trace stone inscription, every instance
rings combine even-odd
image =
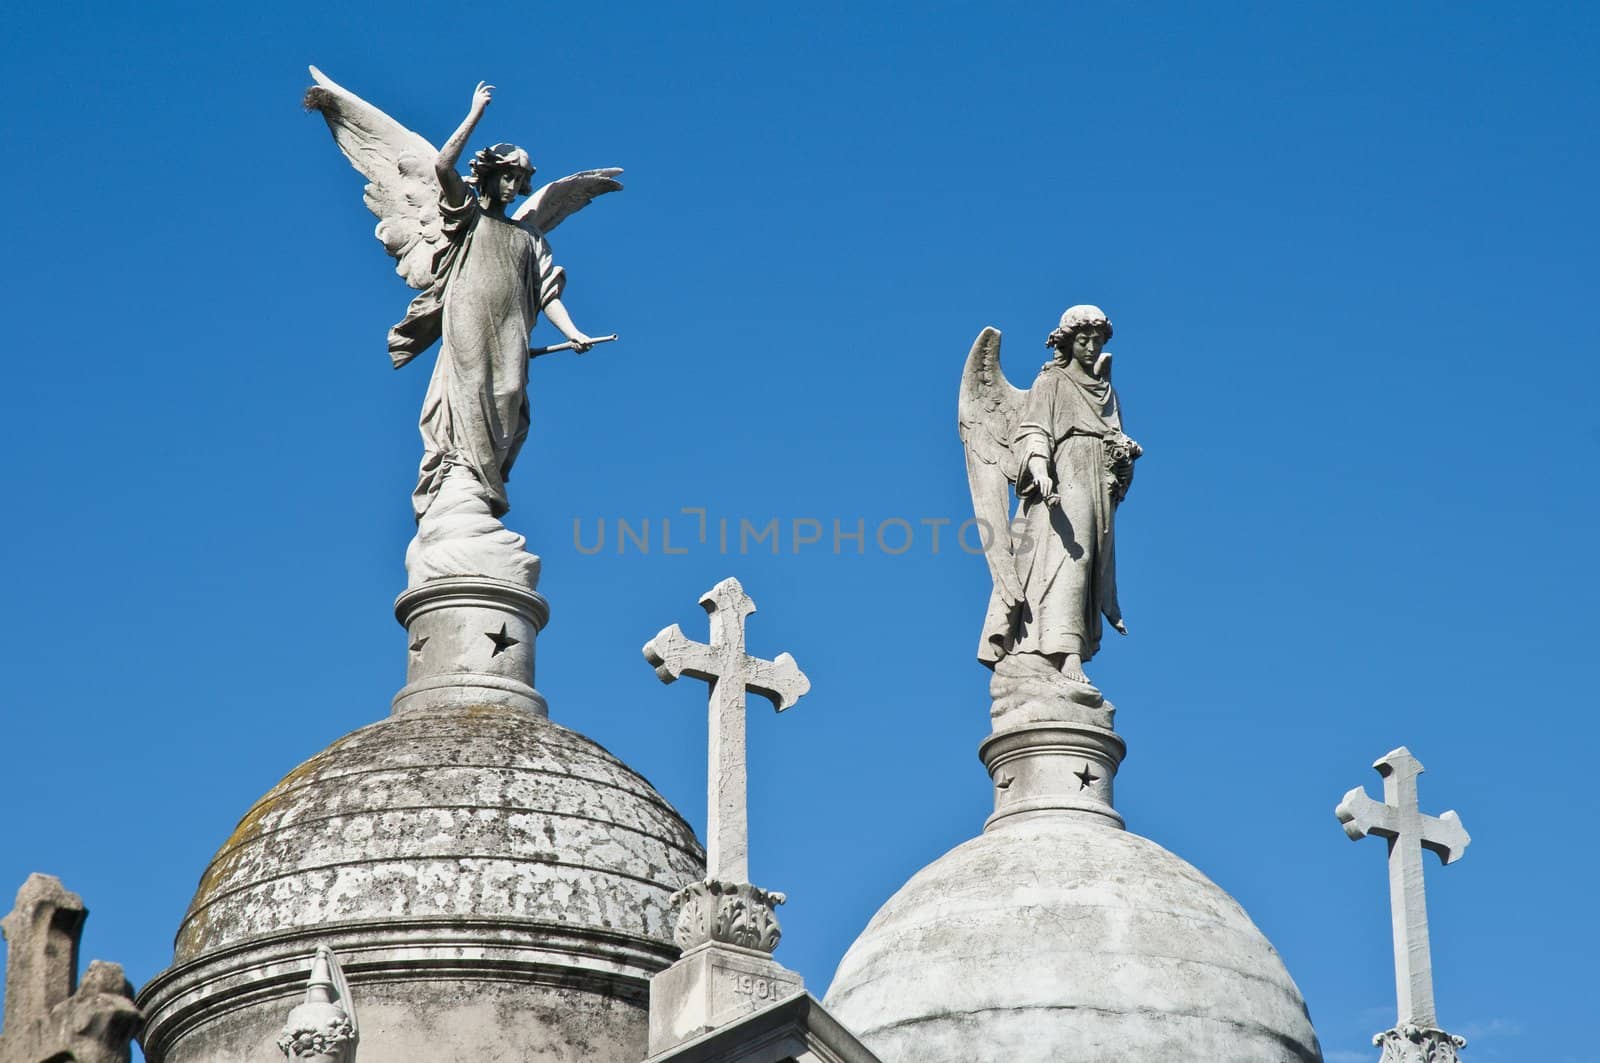
[[[729,971],[733,991],[737,994],[751,997],[760,1001],[769,1001],[777,999],[783,993],[778,983],[771,979],[750,974]]]

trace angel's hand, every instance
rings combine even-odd
[[[1055,502],[1055,484],[1043,459],[1037,455],[1032,455],[1027,462],[1028,473],[1033,483],[1033,488],[1040,498],[1048,502]]]
[[[492,96],[495,87],[480,80],[474,92],[471,107],[473,113],[480,114],[484,111],[492,100]]]
[[[580,332],[568,337],[573,344],[573,349],[580,354],[587,352],[595,346],[595,341],[590,337]]]

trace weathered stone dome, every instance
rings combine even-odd
[[[314,942],[330,943],[345,966],[361,1011],[363,1063],[435,1058],[636,1060],[643,1057],[648,978],[673,960],[669,896],[703,874],[703,854],[689,826],[645,780],[592,741],[530,712],[506,706],[469,705],[398,714],[346,736],[290,773],[249,811],[208,867],[178,934],[174,963],[140,997],[150,1016],[144,1046],[153,1063],[267,1058],[289,1003],[301,989]]]
[[[1092,818],[1047,814],[1004,819],[921,870],[882,907],[842,960],[824,1003],[887,1063],[968,1063],[979,1060],[1037,1063],[1309,1063],[1322,1057],[1303,999],[1276,952],[1236,902],[1192,866],[1148,840]]]

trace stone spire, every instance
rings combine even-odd
[[[359,1039],[359,1030],[353,998],[336,956],[328,945],[319,945],[315,955],[304,1002],[291,1009],[277,1044],[288,1060],[304,1063],[354,1063]]]
[[[79,896],[66,890],[58,878],[35,873],[21,886],[13,910],[0,921],[7,948],[4,1025],[0,1030],[0,1063],[55,1063],[64,1059],[84,1063],[129,1063],[131,1042],[143,1019],[132,999],[132,989],[118,964],[93,960],[80,984],[77,978],[80,937],[88,912]]]
[[[1462,857],[1471,839],[1453,810],[1436,817],[1420,812],[1416,779],[1425,769],[1403,745],[1387,754],[1373,765],[1384,779],[1384,802],[1373,801],[1360,786],[1349,790],[1334,811],[1352,841],[1374,834],[1387,839],[1398,1013],[1396,1027],[1375,1036],[1373,1044],[1383,1046],[1382,1063],[1453,1063],[1466,1041],[1439,1028],[1433,994],[1431,956],[1425,900],[1422,849],[1434,851],[1447,866]]]
[[[681,889],[674,898],[679,908],[674,940],[684,951],[680,960],[651,980],[649,1053],[653,1056],[785,997],[804,992],[802,978],[770,959],[782,933],[773,908],[785,901],[785,895],[755,887],[749,881],[745,710],[747,690],[768,698],[780,713],[809,691],[810,683],[789,653],[768,661],[748,655],[745,648],[744,620],[757,610],[736,578],[723,580],[699,599],[710,618],[710,643],[692,642],[675,623],[644,645],[643,654],[664,683],[686,675],[710,684],[708,782],[707,879]]]

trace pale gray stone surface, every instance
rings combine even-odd
[[[1131,484],[1134,464],[1143,449],[1123,433],[1120,400],[1110,381],[1111,355],[1102,348],[1113,332],[1110,321],[1098,307],[1082,305],[1069,308],[1046,342],[1054,353],[1027,392],[1009,385],[1000,364],[1000,330],[985,327],[973,344],[963,370],[958,415],[975,515],[985,531],[985,555],[994,583],[977,654],[995,672],[992,690],[996,718],[1018,710],[1037,720],[1041,711],[1059,707],[1078,721],[1109,727],[1109,718],[1082,711],[1099,708],[1099,697],[1081,668],[1099,650],[1103,618],[1126,635],[1117,593],[1114,535],[1115,513]],[[1013,486],[1018,502],[1014,519],[1009,506]]]
[[[175,962],[139,996],[150,1018],[143,1042],[151,1063],[223,1063],[275,1057],[284,1016],[304,991],[307,949],[322,940],[338,951],[362,1011],[361,1063],[409,1063],[420,1058],[594,1060],[634,1063],[646,1053],[648,980],[673,960],[671,895],[704,875],[701,851],[689,827],[644,780],[588,739],[526,711],[483,704],[402,713],[348,735],[295,770],[251,809],[209,866],[179,931]]]
[[[1197,870],[1156,844],[1092,817],[1044,813],[1009,818],[920,871],[882,907],[844,957],[824,1001],[830,1012],[886,1063],[969,1063],[974,1060],[1040,1063],[1083,1060],[1098,1063],[1312,1063],[1322,1058],[1303,1000],[1274,949],[1237,903]]]
[[[876,1056],[809,994],[799,993],[769,1004],[649,1058],[649,1063],[807,1063],[881,1063]]]
[[[460,577],[484,577],[498,579],[532,591],[537,588],[541,564],[539,557],[527,551],[525,537],[506,528],[491,510],[488,502],[470,471],[455,466],[442,474],[440,487],[427,512],[418,521],[417,532],[407,548],[405,559],[409,587],[416,588],[432,580]]]
[[[533,590],[505,581],[475,576],[431,579],[402,593],[395,604],[396,617],[406,629],[407,683],[392,699],[395,714],[500,705],[546,717],[547,703],[535,687],[536,639],[550,617],[548,603]]]
[[[3,1027],[0,1031],[0,1063],[128,1063],[131,1045],[141,1023],[141,1014],[131,998],[133,992],[119,964],[93,960],[80,983],[78,979],[79,942],[88,911],[79,896],[66,890],[57,877],[34,873],[19,890],[14,907],[0,922],[7,950]]]
[[[328,946],[320,945],[314,957],[304,1000],[289,1013],[276,1044],[288,1060],[309,1063],[354,1063],[359,1043],[359,1022],[354,999],[337,958]]]
[[[1048,814],[1080,818],[1121,828],[1125,822],[1113,804],[1113,781],[1127,750],[1124,742],[1114,731],[1080,724],[1046,722],[1015,725],[996,732],[980,745],[979,753],[994,783],[994,811],[985,824],[987,830],[1003,823]]]
[[[1450,1063],[1466,1041],[1439,1028],[1433,990],[1431,954],[1426,906],[1422,849],[1434,851],[1447,866],[1462,857],[1471,839],[1453,810],[1436,817],[1420,812],[1416,780],[1425,768],[1403,745],[1380,758],[1373,766],[1384,779],[1384,802],[1373,801],[1360,786],[1349,790],[1334,811],[1352,841],[1374,834],[1387,840],[1398,1021],[1395,1028],[1375,1036],[1374,1043],[1382,1047],[1384,1063]]]
[[[802,977],[776,963],[767,952],[708,942],[685,953],[683,957],[651,980],[649,1050],[653,1056],[738,1019],[781,999],[805,993]]]
[[[406,555],[411,587],[440,576],[486,576],[534,587],[538,559],[521,556],[522,540],[499,522],[510,506],[505,484],[529,431],[528,336],[542,312],[580,352],[597,342],[574,325],[561,299],[566,275],[554,262],[546,234],[598,196],[621,188],[615,168],[584,171],[531,190],[532,162],[525,150],[504,142],[478,151],[471,159],[472,176],[463,182],[455,168],[492,99],[493,87],[479,83],[466,118],[440,149],[313,68],[305,106],[321,113],[345,157],[367,180],[365,204],[380,219],[375,234],[397,262],[397,273],[421,293],[389,335],[390,356],[396,368],[441,343],[420,419],[424,451],[413,501],[420,532]],[[507,214],[517,195],[529,196],[521,208]]]

